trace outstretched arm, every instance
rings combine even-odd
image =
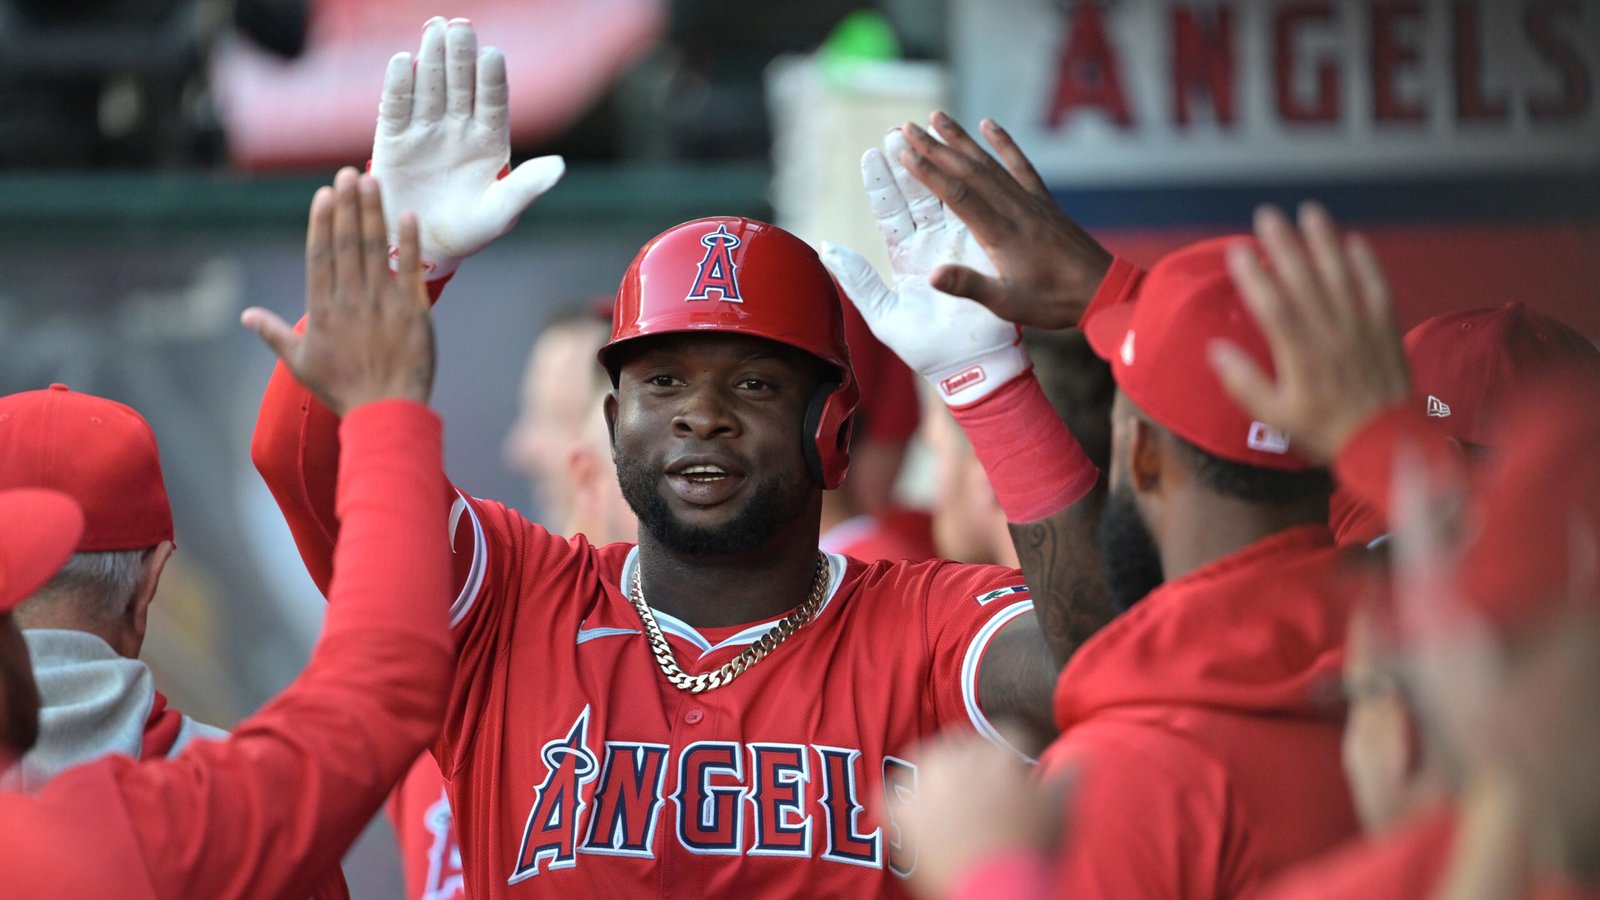
[[[951,409],[984,465],[1016,537],[1023,571],[1040,613],[1015,619],[995,640],[985,658],[978,691],[989,716],[1011,715],[1049,725],[1051,690],[1059,668],[1093,627],[1076,625],[1073,613],[1045,606],[1069,595],[1072,580],[1093,568],[1093,558],[1080,555],[1093,542],[1072,544],[1072,539],[1086,533],[1074,508],[1094,489],[1099,474],[1053,409],[1031,372],[1018,327],[976,303],[935,289],[928,278],[935,269],[957,267],[991,278],[996,269],[970,232],[904,165],[905,137],[897,130],[886,138],[884,151],[869,150],[862,159],[863,180],[873,212],[888,246],[895,285],[887,287],[861,256],[839,246],[824,246],[823,259],[877,336],[930,382]]]
[[[1138,270],[1118,260],[1061,210],[1031,163],[1005,130],[988,118],[981,123],[982,134],[1000,157],[996,161],[951,116],[937,110],[930,118],[940,140],[912,122],[901,126],[906,145],[895,154],[918,183],[968,228],[994,267],[989,270],[955,261],[937,266],[928,277],[937,290],[974,300],[1006,320],[1027,326],[1058,330],[1078,325],[1098,292],[1107,287],[1119,290]]]
[[[390,60],[384,82],[371,165],[383,197],[390,258],[395,257],[400,214],[408,210],[419,216],[419,250],[430,296],[435,299],[459,263],[507,231],[530,204],[559,180],[565,168],[560,156],[531,159],[507,173],[510,151],[505,60],[492,46],[478,50],[476,33],[468,20],[434,18],[426,24],[418,54],[400,53]],[[262,402],[252,446],[252,458],[284,514],[309,572],[323,593],[328,592],[333,545],[339,531],[333,510],[339,458],[338,417],[293,378],[281,362],[274,370]],[[443,499],[442,519],[454,501],[453,491]]]
[[[1277,208],[1263,207],[1256,215],[1255,229],[1266,255],[1263,260],[1241,245],[1229,255],[1230,272],[1248,310],[1259,322],[1272,354],[1273,375],[1262,371],[1244,352],[1222,340],[1209,349],[1213,367],[1234,400],[1255,418],[1288,432],[1314,461],[1332,463],[1339,482],[1372,508],[1389,510],[1395,447],[1407,444],[1429,469],[1450,474],[1462,464],[1458,455],[1442,432],[1429,427],[1421,413],[1404,405],[1409,393],[1409,374],[1391,307],[1388,286],[1369,244],[1357,235],[1341,236],[1325,209],[1309,202],[1300,209],[1298,230]]]
[[[431,324],[420,272],[415,218],[402,219],[398,277],[388,273],[378,190],[372,180],[348,170],[313,199],[308,256],[308,318],[303,336],[263,309],[248,310],[244,318],[327,406],[343,416],[344,454],[337,513],[342,521],[327,624],[307,669],[297,681],[223,742],[200,742],[175,760],[142,764],[119,758],[70,773],[50,785],[29,815],[47,822],[59,814],[130,835],[140,869],[115,872],[118,884],[80,884],[81,895],[125,892],[143,873],[155,896],[305,897],[335,866],[394,782],[439,729],[453,657],[442,599],[448,592],[449,562],[432,516],[440,485],[441,423],[426,407],[434,368]]]

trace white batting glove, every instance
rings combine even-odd
[[[422,260],[427,279],[439,279],[454,271],[462,259],[479,251],[511,228],[524,210],[562,177],[565,162],[557,155],[528,160],[501,179],[510,157],[507,81],[504,56],[492,46],[479,51],[475,32],[469,20],[433,18],[425,25],[418,57],[402,52],[391,58],[385,77],[370,170],[378,180],[386,213],[391,260],[398,245],[398,216],[410,209],[419,217]]]
[[[948,405],[956,407],[972,404],[1028,370],[1030,362],[1020,342],[1020,329],[976,302],[935,290],[928,282],[929,274],[943,264],[960,264],[993,276],[994,266],[963,223],[903,166],[898,157],[906,144],[898,128],[886,137],[883,150],[869,149],[861,160],[863,180],[874,216],[887,245],[895,286],[890,290],[867,261],[851,250],[824,242],[820,256],[877,337],[911,367],[928,379]]]

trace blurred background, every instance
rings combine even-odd
[[[367,159],[385,59],[414,45],[428,16],[466,16],[509,60],[515,157],[563,153],[570,173],[509,235],[462,268],[440,305],[437,405],[447,421],[447,466],[461,487],[539,515],[526,481],[501,456],[529,346],[552,316],[611,293],[637,246],[669,225],[706,214],[741,214],[773,219],[803,235],[882,253],[858,183],[857,158],[891,126],[943,106],[969,125],[991,115],[1011,130],[1069,212],[1114,250],[1146,264],[1195,237],[1247,230],[1254,204],[1321,198],[1341,221],[1368,231],[1391,275],[1404,328],[1439,311],[1520,301],[1600,337],[1600,0],[1105,0],[767,0],[0,0],[0,393],[63,383],[134,405],[157,430],[180,544],[155,606],[145,655],[175,706],[204,720],[230,726],[282,687],[305,662],[322,606],[248,457],[249,436],[271,357],[236,321],[248,304],[293,316],[300,305],[305,204],[338,166]],[[380,821],[352,854],[346,870],[357,898],[399,895],[393,845]]]

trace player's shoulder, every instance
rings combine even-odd
[[[953,599],[965,599],[985,606],[1008,598],[1027,599],[1028,588],[1020,570],[1001,566],[970,564],[938,559],[917,561],[902,560],[896,561],[879,560],[870,562],[849,558],[847,562],[847,579],[853,579],[856,590],[865,598],[894,598],[903,601],[947,602]]]
[[[1133,796],[1161,796],[1191,809],[1224,810],[1235,788],[1226,763],[1201,741],[1182,730],[1167,727],[1154,715],[1147,715],[1145,710],[1129,710],[1126,715],[1116,712],[1095,717],[1075,725],[1056,739],[1039,759],[1045,773],[1055,773],[1071,767],[1094,773],[1094,789],[1088,792],[1107,805],[1116,805]]]

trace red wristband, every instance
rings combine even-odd
[[[977,402],[951,410],[988,475],[991,486],[1010,523],[1027,523],[1041,520],[1076,503],[1094,487],[1099,474],[1046,397],[1032,372],[1023,374]]]
[[[1146,273],[1141,269],[1121,257],[1116,256],[1078,323],[1079,329],[1086,328],[1089,321],[1101,311],[1133,301]]]

